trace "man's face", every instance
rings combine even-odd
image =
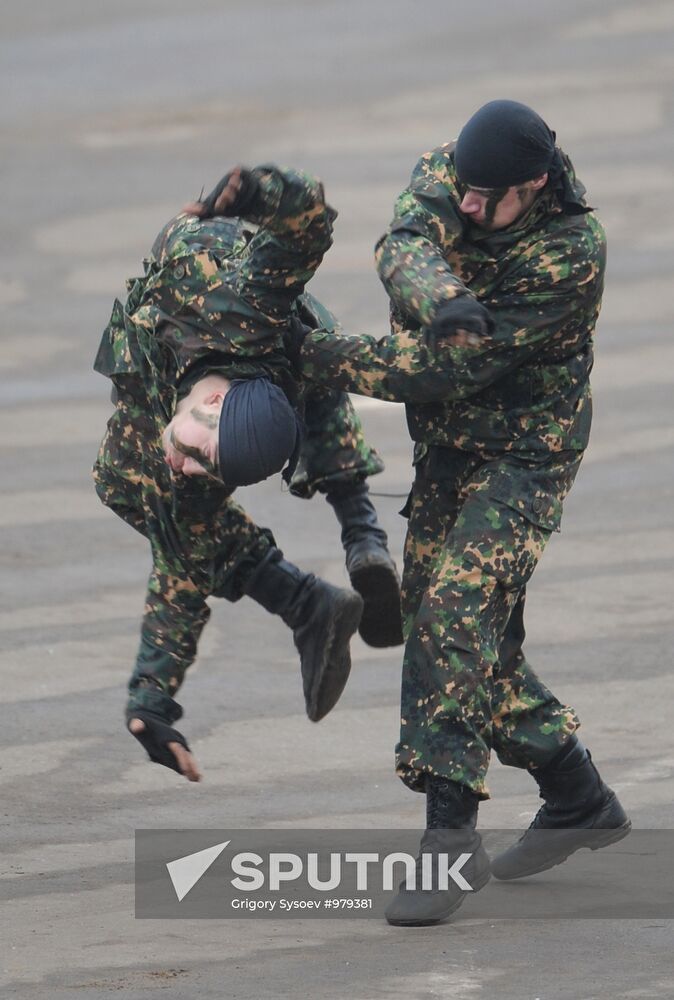
[[[494,231],[503,229],[512,224],[531,207],[539,190],[543,187],[547,180],[547,174],[540,178],[514,186],[493,189],[462,186],[463,197],[458,209],[475,224],[486,231]]]
[[[217,477],[218,465],[219,418],[222,405],[221,399],[219,403],[194,406],[178,413],[168,425],[162,437],[166,460],[173,471],[188,475],[211,475]]]

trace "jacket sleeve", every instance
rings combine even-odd
[[[247,213],[247,220],[256,223],[260,228],[250,243],[238,266],[235,287],[238,295],[273,322],[284,323],[291,305],[314,274],[332,243],[332,226],[337,213],[326,203],[322,184],[308,173],[292,170],[282,170],[274,166],[261,166],[252,171],[258,182],[258,192],[252,207]]]
[[[153,341],[158,341],[169,356],[178,381],[196,364],[219,365],[254,358],[271,357],[284,361],[280,327],[287,322],[291,305],[314,273],[331,242],[334,212],[325,202],[322,185],[309,174],[264,165],[252,171],[258,181],[256,196],[245,216],[260,227],[248,244],[232,245],[231,253],[208,245],[193,252],[186,238],[182,252],[173,256],[143,284],[143,301],[130,318],[138,329],[146,355],[154,350]],[[187,215],[178,218],[177,225],[199,225]]]
[[[448,337],[432,338],[427,329],[404,330],[377,340],[370,336],[350,337],[318,330],[306,335],[300,357],[304,377],[334,388],[390,401],[421,403],[458,400],[473,395],[530,360],[546,345],[559,345],[568,355],[584,344],[594,325],[601,300],[605,254],[601,227],[571,247],[568,239],[547,240],[530,250],[530,255],[500,288],[495,298],[483,300],[496,323],[492,333],[483,337],[462,331]]]
[[[423,326],[430,324],[439,305],[450,299],[468,291],[459,276],[452,269],[447,259],[463,227],[457,208],[461,200],[449,168],[452,143],[424,155],[415,167],[410,184],[397,200],[393,220],[387,232],[378,242],[375,252],[378,273],[394,306],[411,320]]]

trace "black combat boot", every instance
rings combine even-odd
[[[271,613],[278,614],[293,631],[294,642],[300,656],[303,685],[307,715],[314,722],[320,721],[336,704],[347,682],[351,667],[349,640],[358,627],[364,603],[358,594],[348,589],[335,587],[309,573],[305,573],[284,559],[278,549],[272,548],[245,585],[245,593]]]
[[[420,852],[417,858],[415,887],[409,889],[402,882],[398,894],[386,910],[386,919],[391,924],[399,926],[422,926],[435,924],[445,919],[459,908],[469,891],[477,891],[488,882],[490,875],[489,860],[482,846],[480,835],[475,831],[479,798],[466,787],[443,778],[426,776],[427,828],[421,839]],[[451,877],[445,878],[446,886],[440,881],[441,872],[447,873],[462,854],[472,855],[457,871],[457,882]],[[430,855],[431,863],[429,888],[423,888],[424,870],[423,855]],[[458,884],[462,878],[470,888]]]
[[[400,583],[395,564],[387,548],[387,535],[378,522],[376,511],[369,497],[367,483],[361,482],[336,485],[326,493],[326,499],[334,509],[342,529],[341,540],[346,553],[346,565],[353,588],[363,597],[364,607],[359,632],[364,642],[371,646],[379,648],[400,645],[403,641],[400,601]]]
[[[594,850],[619,841],[629,833],[631,824],[614,792],[604,784],[588,752],[576,737],[572,736],[548,764],[530,771],[540,788],[540,796],[544,801],[529,828],[514,845],[495,858],[492,864],[492,875],[501,880],[511,880],[544,871],[562,863],[574,852],[584,847]]]

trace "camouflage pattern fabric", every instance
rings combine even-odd
[[[291,490],[306,497],[336,481],[359,480],[382,469],[380,457],[365,444],[360,423],[347,396],[323,388],[307,393],[292,379],[280,335],[291,311],[308,310],[326,324],[337,323],[327,310],[302,290],[330,244],[334,212],[325,204],[320,183],[298,172],[263,166],[254,172],[261,184],[249,216],[260,227],[254,235],[238,220],[179,216],[162,229],[146,262],[146,277],[129,281],[126,305],[116,301],[96,358],[95,369],[113,379],[118,398],[93,471],[100,500],[150,541],[153,559],[136,666],[131,679],[129,708],[157,709],[171,722],[182,712],[173,699],[195,657],[199,636],[210,615],[205,598],[210,595],[239,600],[246,581],[274,543],[272,533],[254,524],[220,482],[204,477],[173,476],[164,460],[160,436],[173,415],[178,398],[209,371],[233,378],[266,374],[287,391],[305,413],[306,442]]]
[[[406,513],[409,517],[403,576],[403,618],[406,641],[403,669],[400,743],[397,749],[397,772],[409,787],[422,792],[425,772],[440,775],[466,785],[483,798],[489,796],[484,782],[492,747],[503,763],[524,767],[546,762],[579,724],[572,710],[560,704],[536,676],[522,654],[525,588],[552,531],[559,526],[561,503],[573,481],[579,461],[575,455],[533,466],[506,458],[488,462],[468,453],[433,446],[418,466]]]
[[[454,168],[452,143],[423,156],[397,203],[394,220],[376,249],[379,272],[391,299],[391,334],[378,340],[369,336],[348,337],[318,329],[306,336],[301,353],[302,374],[319,384],[405,404],[418,474],[406,512],[410,517],[403,578],[404,618],[406,634],[398,772],[409,787],[421,791],[427,771],[460,782],[486,798],[485,775],[491,746],[504,762],[521,767],[545,763],[579,723],[572,710],[561,705],[538,680],[522,654],[524,591],[551,532],[559,529],[563,501],[572,484],[588,440],[591,418],[592,337],[601,302],[605,264],[605,238],[600,224],[584,201],[584,191],[566,157],[566,172],[578,201],[563,208],[554,191],[544,190],[529,210],[508,228],[492,232],[481,229],[458,212],[462,193]],[[495,329],[484,336],[458,330],[453,336],[432,336],[429,327],[439,306],[455,295],[473,294],[491,313]]]
[[[325,387],[302,381],[299,386],[299,409],[304,421],[305,429],[300,456],[289,485],[291,494],[306,499],[311,497],[318,491],[324,493],[337,484],[360,480],[383,471],[384,464],[377,452],[365,442],[361,422],[347,394]],[[310,293],[306,292],[293,303],[292,313],[304,323],[313,328],[319,327],[336,334],[341,327],[333,313]]]
[[[93,367],[108,377],[135,372],[142,379],[157,422],[167,424],[174,412],[179,392],[185,392],[205,371],[220,372],[230,378],[265,374],[285,388],[290,384],[290,367],[283,352],[282,331],[292,306],[332,243],[332,223],[337,214],[325,202],[321,183],[300,172],[265,166],[253,169],[259,188],[246,220],[261,226],[254,234],[241,220],[217,218],[206,220],[183,214],[170,221],[159,235],[145,264],[145,276],[127,281],[128,296],[125,305],[116,300]]]
[[[160,441],[148,412],[143,384],[133,376],[118,381],[118,399],[93,470],[97,492],[102,502],[148,539],[152,550],[152,563],[141,633],[141,644],[130,686],[129,708],[142,707],[161,711],[172,722],[181,714],[172,700],[181,685],[187,669],[196,656],[198,639],[211,613],[205,599],[212,594],[234,601],[241,598],[245,581],[275,542],[269,530],[258,527],[232,499],[225,486],[207,477],[173,476],[164,459]]]
[[[533,458],[553,452],[585,449],[592,415],[589,376],[593,361],[592,336],[601,301],[605,261],[605,237],[595,214],[583,211],[582,188],[568,166],[578,197],[578,214],[563,213],[552,192],[541,195],[524,217],[505,230],[488,233],[462,219],[458,210],[459,189],[454,171],[451,144],[424,156],[414,172],[411,186],[401,195],[390,231],[377,246],[379,272],[392,299],[392,333],[379,340],[365,336],[348,338],[317,331],[306,337],[301,357],[304,376],[343,390],[406,403],[411,437],[424,445],[437,444],[497,458],[506,451]],[[461,332],[443,339],[432,338],[427,328],[440,304],[456,294],[474,294],[490,311],[495,324],[492,334],[482,337]]]

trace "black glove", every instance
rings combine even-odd
[[[176,742],[190,752],[190,749],[183,735],[177,730],[173,728],[157,713],[142,708],[127,710],[127,729],[131,720],[135,718],[141,720],[145,725],[145,729],[141,733],[131,733],[143,746],[152,762],[156,762],[181,773],[174,755],[167,745],[170,742]]]
[[[494,323],[489,312],[483,305],[470,295],[462,294],[445,302],[439,307],[431,324],[430,331],[431,335],[438,339],[455,334],[459,329],[482,336],[486,336],[491,333],[494,327]]]
[[[252,204],[259,189],[259,181],[249,169],[242,168],[240,172],[241,185],[234,202],[223,211],[216,214],[224,216],[244,217]],[[215,217],[215,204],[218,198],[228,183],[233,171],[229,171],[218,183],[211,193],[201,202],[205,210],[201,215],[202,219]]]
[[[286,356],[291,363],[295,374],[301,375],[301,365],[300,356],[303,344],[307,334],[311,332],[311,327],[305,325],[298,317],[292,316],[283,333],[284,348]]]

